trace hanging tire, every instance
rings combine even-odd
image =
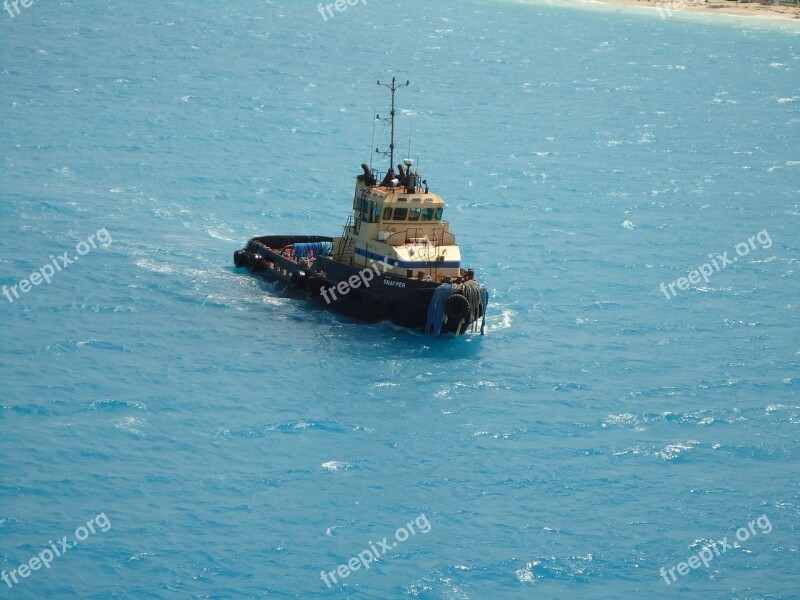
[[[263,270],[264,266],[262,262],[262,256],[259,254],[252,254],[250,257],[249,264],[250,268],[254,271],[259,271]]]
[[[307,288],[309,292],[312,296],[320,296],[322,290],[325,285],[321,279],[317,277],[308,278],[307,284]]]
[[[234,263],[237,268],[245,267],[247,263],[247,258],[244,250],[238,250],[234,252]]]
[[[465,319],[469,314],[471,308],[468,299],[463,295],[459,293],[453,293],[445,302],[445,311],[449,320],[459,322]]]
[[[294,289],[298,289],[304,286],[306,277],[304,273],[296,271],[291,274],[290,279],[290,283]]]

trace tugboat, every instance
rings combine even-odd
[[[474,270],[461,268],[461,254],[448,221],[442,220],[445,203],[440,196],[430,191],[427,183],[414,168],[414,161],[407,157],[394,172],[395,138],[395,92],[410,82],[398,86],[394,77],[391,84],[377,84],[391,90],[391,140],[388,153],[389,169],[384,174],[362,163],[362,173],[356,177],[353,211],[339,237],[300,235],[270,235],[252,238],[244,248],[234,253],[234,266],[249,269],[292,295],[307,297],[336,311],[366,321],[388,320],[398,325],[434,334],[451,333],[459,335],[469,330],[484,333],[489,291],[475,280]]]

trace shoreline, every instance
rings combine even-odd
[[[554,4],[578,4],[589,5],[594,4],[632,6],[653,10],[663,19],[673,17],[683,12],[763,19],[771,19],[786,22],[800,23],[800,4],[763,4],[759,2],[735,2],[731,0],[682,0],[550,0]],[[528,2],[537,2],[541,0],[524,0]]]

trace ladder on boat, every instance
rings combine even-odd
[[[350,216],[344,226],[341,241],[339,244],[337,252],[334,258],[337,262],[348,263],[352,265],[354,257],[355,238],[350,235],[350,232],[352,228],[353,218],[354,217]]]

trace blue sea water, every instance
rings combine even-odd
[[[0,569],[19,578],[0,585],[2,598],[800,598],[800,284],[800,27],[794,23],[682,14],[661,20],[652,9],[475,0],[444,2],[368,0],[324,20],[313,1],[155,2],[64,0],[0,12],[1,229],[0,284],[10,288],[66,253],[78,259],[12,302],[0,295]],[[350,209],[353,179],[370,153],[374,112],[387,113],[387,97],[374,83],[393,76],[413,84],[398,94],[399,148],[410,151],[433,190],[442,195],[465,260],[492,292],[487,335],[435,339],[389,325],[363,325],[295,300],[232,266],[232,252],[253,235],[275,233],[339,234]],[[737,260],[673,295],[660,289],[724,254]],[[373,548],[382,557],[342,576],[329,587],[321,576]],[[683,575],[674,568],[725,537],[732,546]],[[80,543],[44,567],[32,560],[64,537]],[[374,145],[389,143],[379,125]]]

